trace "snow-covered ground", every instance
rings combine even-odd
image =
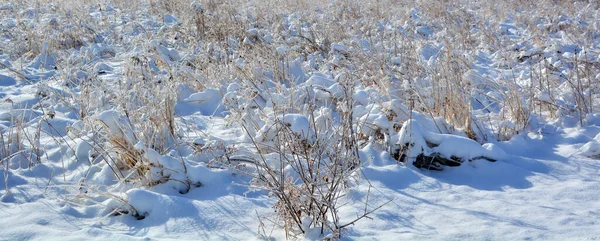
[[[134,4],[119,0],[68,4],[35,0],[0,2],[0,172],[0,240],[90,240],[174,239],[183,240],[341,239],[374,240],[599,240],[600,232],[600,11],[598,3],[558,3],[546,0],[532,6],[515,6],[519,1],[488,1],[483,5],[413,1],[400,4],[383,1],[331,1],[320,3],[302,3],[295,1],[144,1]]]

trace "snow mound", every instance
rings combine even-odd
[[[193,104],[192,107],[197,110],[203,115],[211,116],[212,115],[220,115],[225,110],[223,104],[222,105],[223,96],[220,90],[216,89],[206,89],[205,91],[192,94],[187,98],[183,101]]]
[[[307,117],[303,115],[299,114],[286,114],[281,116],[280,116],[273,122],[268,123],[264,125],[260,130],[255,137],[256,140],[261,142],[270,141],[275,141],[278,136],[283,131],[290,131],[297,138],[311,142],[315,140],[314,132]]]
[[[125,116],[121,115],[115,110],[108,110],[99,114],[96,118],[99,121],[106,127],[107,127],[107,131],[110,138],[123,138],[129,143],[137,143],[133,130],[129,122]]]
[[[465,161],[472,161],[482,159],[493,162],[506,157],[506,153],[492,144],[487,144],[485,147],[473,140],[460,136],[445,134],[439,134],[428,131],[421,125],[414,120],[409,120],[404,123],[399,133],[399,138],[397,143],[400,147],[400,153],[396,154],[399,160],[404,161],[408,161],[416,167],[437,170],[442,170],[444,166],[459,166]]]
[[[597,159],[600,159],[600,133],[594,137],[594,139],[588,142],[581,147],[579,148],[579,152],[581,155]]]

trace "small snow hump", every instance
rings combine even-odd
[[[224,106],[222,102],[223,96],[220,90],[216,89],[206,89],[205,91],[192,94],[187,98],[183,101],[193,105],[189,108],[196,108],[203,115],[208,116],[217,115],[221,115],[225,110]]]
[[[278,117],[274,122],[268,123],[263,126],[258,133],[255,138],[259,141],[267,142],[268,141],[274,141],[278,135],[279,131],[289,131],[295,135],[299,139],[311,142],[315,140],[315,135],[314,131],[311,127],[310,122],[306,116],[299,114],[286,114]]]

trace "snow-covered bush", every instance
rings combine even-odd
[[[433,170],[442,170],[444,166],[459,166],[466,161],[470,162],[481,159],[493,162],[503,159],[506,154],[500,151],[487,149],[475,141],[464,137],[446,134],[439,134],[430,132],[414,120],[408,120],[402,127],[399,133],[397,155],[399,161],[412,163],[415,167]]]
[[[257,171],[251,187],[266,190],[278,200],[273,207],[280,218],[284,221],[283,226],[288,235],[311,234],[316,232],[322,234],[329,234],[339,239],[342,229],[348,225],[341,221],[338,213],[340,201],[350,184],[351,178],[357,177],[360,163],[356,135],[353,131],[352,122],[346,120],[351,116],[347,115],[338,120],[341,125],[333,125],[334,121],[316,111],[308,116],[300,114],[285,114],[274,119],[274,123],[266,123],[253,140],[258,152],[254,161]]]

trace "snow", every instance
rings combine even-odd
[[[95,64],[93,68],[93,72],[97,74],[104,74],[109,73],[113,71],[113,68],[108,65],[108,64],[99,62],[101,63],[99,63]]]
[[[2,75],[0,75],[0,86],[9,86],[16,85],[16,81],[15,79],[8,76]]]
[[[184,100],[184,101],[189,103],[196,107],[202,115],[208,115],[206,116],[216,115],[220,115],[222,111],[224,111],[223,107],[221,103],[223,97],[220,90],[214,89],[206,89],[205,91],[192,94]],[[184,106],[180,108],[185,108]]]
[[[489,6],[445,4],[417,0],[416,6],[377,1],[282,2],[283,6],[271,6],[258,1],[188,1],[165,4],[145,3],[117,3],[93,0],[77,5],[19,2],[0,4],[0,64],[0,239],[15,240],[63,239],[72,240],[266,240],[370,240],[600,240],[600,65],[598,3],[519,6],[508,0]],[[287,194],[297,206],[329,190],[331,175],[344,174],[326,217],[330,226],[349,224],[340,230],[317,227],[320,217],[309,216],[307,209],[298,210],[299,225],[285,231],[280,195]],[[506,8],[510,15],[491,10]]]
[[[124,138],[129,143],[136,143],[135,139],[135,135],[130,125],[124,116],[120,115],[117,111],[113,110],[109,110],[101,113],[97,116],[97,120],[98,120],[108,128],[108,133],[111,137],[118,138]]]
[[[480,161],[456,168],[447,168],[444,172],[420,171],[413,167],[396,164],[394,160],[383,160],[389,157],[367,147],[362,152],[372,151],[372,164],[361,168],[372,187],[365,181],[351,189],[350,197],[358,200],[369,192],[374,205],[389,200],[394,201],[371,215],[371,219],[358,222],[346,233],[348,239],[367,237],[378,239],[398,238],[411,239],[453,239],[489,237],[545,239],[581,237],[583,229],[590,238],[598,235],[597,230],[600,185],[596,180],[600,166],[596,160],[561,152],[570,148],[575,148],[582,143],[561,144],[559,149],[549,153],[546,147],[581,139],[587,131],[583,130],[574,135],[563,132],[548,135],[542,140],[513,140],[499,145],[509,154],[495,163]],[[262,215],[272,212],[268,209],[272,202],[266,195],[258,193],[245,194],[245,187],[236,185],[245,182],[236,171],[212,170],[201,165],[188,169],[189,176],[204,185],[191,190],[188,194],[142,189],[132,189],[126,192],[126,201],[147,217],[142,220],[126,215],[107,217],[98,214],[105,212],[101,206],[72,206],[59,186],[51,187],[57,198],[53,199],[36,188],[47,186],[45,180],[49,174],[44,169],[20,170],[11,171],[8,180],[13,198],[3,197],[1,225],[6,228],[0,231],[3,237],[26,238],[34,239],[52,236],[93,239],[127,239],[135,237],[170,238],[177,237],[183,239],[196,238],[259,239],[255,211]],[[361,209],[361,205],[344,206],[343,218],[350,219]],[[39,166],[59,172],[51,175],[60,176],[60,168],[43,164]],[[4,187],[4,179],[0,179],[0,185]],[[491,152],[497,146],[490,145]],[[525,151],[527,156],[520,156]],[[596,126],[594,132],[600,131]]]

